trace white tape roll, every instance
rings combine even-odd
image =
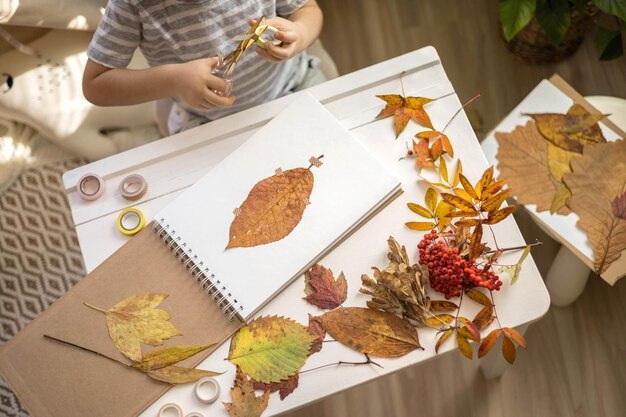
[[[219,398],[220,392],[220,386],[217,380],[211,377],[204,377],[197,382],[195,388],[195,394],[199,401],[206,404],[210,404],[214,402]]]
[[[183,412],[181,408],[178,404],[172,403],[166,403],[160,408],[158,412],[157,417],[184,417]]]

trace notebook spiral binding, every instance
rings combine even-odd
[[[170,250],[183,266],[193,277],[212,299],[227,317],[231,322],[236,315],[241,319],[239,313],[243,308],[227,289],[215,276],[205,264],[194,252],[192,248],[187,247],[187,243],[182,241],[181,236],[177,236],[176,231],[167,224],[164,218],[154,220],[153,228],[163,242],[167,245]]]

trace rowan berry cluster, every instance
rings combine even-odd
[[[498,276],[491,271],[484,271],[473,262],[468,261],[461,256],[457,248],[448,246],[443,240],[438,240],[437,231],[433,230],[426,234],[423,239],[418,245],[420,255],[419,263],[428,267],[429,273],[430,286],[436,291],[442,293],[446,299],[459,296],[464,288],[475,286],[483,287],[491,291],[498,290],[502,284]]]

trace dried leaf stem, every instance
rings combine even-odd
[[[509,251],[520,250],[524,249],[528,246],[532,247],[539,246],[543,245],[543,242],[536,240],[535,242],[531,244],[513,247],[506,248],[502,249],[492,250],[485,252],[485,254],[489,254],[497,252],[504,252]]]
[[[366,360],[362,362],[358,362],[340,361],[333,363],[323,365],[309,369],[298,372],[301,374],[312,371],[332,366],[349,365],[361,365],[372,364],[381,368],[383,368],[381,365],[371,360],[371,359],[368,354],[363,354],[366,358]]]
[[[54,340],[54,341],[78,348],[105,358],[117,363],[126,367],[129,367],[129,365],[125,363],[113,358],[101,353],[82,346],[66,341],[44,334],[43,337],[49,339]]]
[[[446,129],[449,125],[460,112],[468,105],[480,97],[480,93],[478,93],[472,98],[463,104],[455,113],[447,123],[442,130],[441,133],[444,133]]]

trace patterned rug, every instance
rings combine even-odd
[[[66,171],[86,163],[85,159],[74,159],[41,166],[23,171],[16,179],[0,196],[0,344],[5,343],[39,314],[66,292],[85,275],[85,269],[64,189],[61,176]],[[28,413],[23,409],[4,381],[0,379],[0,416],[13,417],[29,417]]]

